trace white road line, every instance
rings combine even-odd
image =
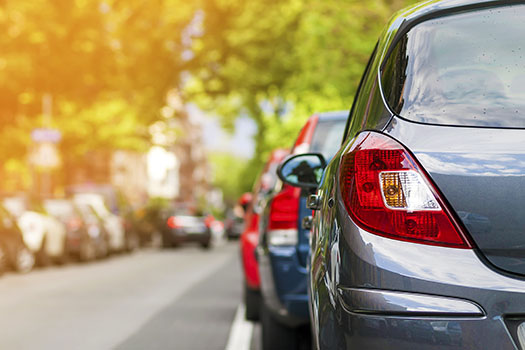
[[[245,304],[240,304],[236,312],[234,320],[231,327],[227,344],[225,350],[249,350],[250,348],[254,325],[253,323],[246,320],[245,317]]]

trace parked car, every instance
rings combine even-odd
[[[105,227],[104,222],[96,213],[92,206],[84,203],[74,203],[76,208],[80,214],[85,224],[88,233],[91,239],[94,241],[96,250],[96,258],[100,259],[104,258],[108,256],[110,251],[109,243],[110,237]]]
[[[126,250],[126,245],[124,221],[122,218],[116,215],[108,209],[103,195],[96,193],[76,193],[73,197],[74,202],[78,205],[87,205],[91,207],[93,211],[102,222],[109,239],[108,244],[110,252],[121,252]]]
[[[67,187],[67,192],[70,196],[75,197],[89,195],[97,195],[99,199],[93,199],[88,200],[97,213],[103,220],[107,231],[109,230],[111,238],[110,247],[112,251],[124,251],[131,252],[137,249],[140,245],[141,236],[140,238],[141,231],[137,223],[140,219],[135,209],[129,202],[125,195],[110,184],[86,184]],[[121,246],[120,238],[121,234],[121,229],[123,232],[124,247]]]
[[[0,205],[0,272],[4,272],[6,269],[11,268],[18,272],[25,273],[30,271],[33,267],[35,263],[35,259],[34,255],[25,244],[23,239],[23,235],[18,225],[16,220],[4,207]]]
[[[66,248],[68,255],[77,257],[80,261],[88,261],[93,260],[102,255],[105,249],[107,254],[107,245],[102,228],[93,213],[89,214],[89,208],[82,210],[74,205],[73,201],[66,199],[46,199],[43,204],[47,212],[62,222],[66,228]]]
[[[257,251],[263,301],[261,318],[262,322],[262,350],[277,349],[293,349],[304,346],[301,342],[309,340],[308,331],[309,326],[307,284],[307,257],[309,253],[309,230],[302,227],[302,220],[312,214],[305,207],[307,192],[302,193],[300,189],[278,183],[278,190],[263,203],[264,211],[260,218],[260,239]],[[300,133],[291,151],[292,155],[307,152],[321,152],[328,159],[334,155],[341,142],[348,112],[332,112],[319,114],[310,117]]]
[[[309,288],[312,327],[316,349],[442,349],[434,343],[447,342],[446,349],[525,349],[525,244],[523,207],[525,203],[525,122],[523,35],[525,19],[525,5],[507,1],[431,1],[402,11],[395,16],[379,40],[361,82],[350,115],[342,147],[326,168],[320,182],[316,175],[325,163],[320,154],[302,155],[287,160],[280,170],[281,179],[307,190],[320,186],[308,203],[315,211],[311,241]],[[378,326],[362,328],[365,324]]]
[[[244,230],[245,224],[245,214],[248,206],[252,199],[252,193],[244,193],[239,199],[237,205],[233,209],[228,212],[226,222],[226,235],[229,240],[238,239],[241,235]]]
[[[247,206],[246,212],[244,220],[246,222],[245,229],[240,239],[242,263],[244,275],[244,285],[243,292],[244,302],[246,309],[246,319],[251,320],[258,320],[260,312],[260,302],[261,298],[260,293],[260,281],[258,265],[255,255],[255,250],[259,240],[259,217],[261,213],[261,203],[265,202],[265,198],[271,195],[278,179],[276,172],[277,167],[284,158],[290,151],[283,149],[276,149],[271,154],[268,161],[254,186],[251,202]]]
[[[10,214],[16,218],[18,226],[22,232],[25,245],[35,255],[36,261],[39,265],[44,266],[52,262],[63,263],[67,261],[66,238],[66,228],[62,223],[47,213],[39,200],[29,200],[22,196],[4,197],[3,204]]]
[[[175,247],[181,244],[194,242],[200,244],[203,248],[207,249],[211,247],[211,241],[212,237],[210,227],[214,219],[211,215],[201,215],[185,210],[175,209],[167,219],[165,224],[165,228],[162,233],[162,244],[164,248]]]

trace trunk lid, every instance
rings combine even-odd
[[[440,126],[412,123],[396,117],[385,132],[406,146],[429,174],[465,227],[470,237],[481,253],[492,265],[511,273],[525,275],[525,129],[506,129]]]

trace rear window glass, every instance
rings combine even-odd
[[[415,26],[398,42],[382,68],[382,86],[389,105],[396,114],[413,121],[433,124],[525,128],[525,37],[523,33],[525,18],[525,5],[513,5],[466,12],[423,22]]]
[[[345,115],[345,118],[339,119],[319,120],[315,130],[309,152],[320,153],[328,160],[332,158],[338,150],[340,148],[344,132],[347,119]]]

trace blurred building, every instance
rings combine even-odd
[[[199,202],[206,199],[208,193],[211,189],[210,184],[210,169],[202,137],[202,126],[187,113],[182,113],[177,120],[177,124],[179,131],[179,135],[173,147],[173,150],[179,162],[179,184],[180,188],[177,198],[178,201],[187,202]]]
[[[110,163],[110,174],[111,178],[109,182],[127,198],[132,203],[144,203],[148,197],[148,183],[147,160],[147,156],[143,153],[119,150],[114,152],[113,152]]]

